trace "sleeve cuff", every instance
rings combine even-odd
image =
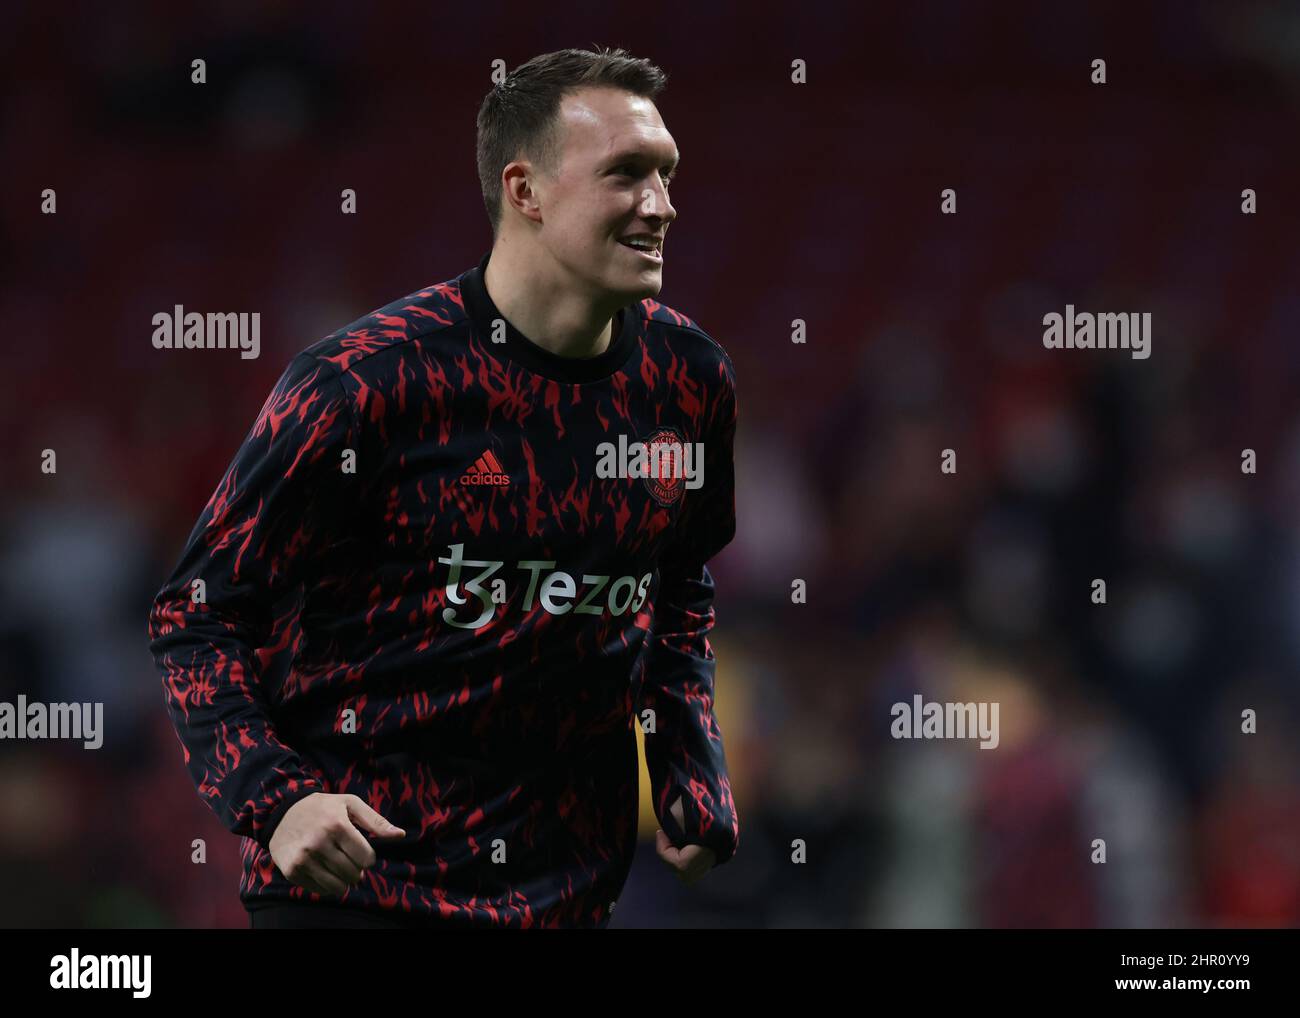
[[[287,811],[298,802],[310,795],[324,791],[313,782],[309,783],[304,780],[295,790],[284,793],[272,809],[270,813],[253,835],[254,840],[268,850],[270,841],[276,829]]]
[[[708,831],[702,831],[702,818],[696,815],[696,804],[682,791],[680,795],[685,823],[685,830],[680,829],[671,814],[671,806],[666,811],[667,815],[661,819],[661,825],[672,842],[679,847],[689,844],[694,844],[711,849],[716,857],[714,868],[720,867],[732,858],[738,845],[738,830],[726,817],[713,816]]]

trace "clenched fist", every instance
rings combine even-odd
[[[376,862],[376,853],[363,835],[363,831],[377,838],[404,837],[405,831],[391,824],[355,794],[313,793],[297,802],[284,814],[270,841],[269,848],[274,863],[288,880],[318,894],[340,896],[360,882],[363,872]]]
[[[688,844],[678,848],[663,830],[659,829],[656,833],[656,850],[660,859],[673,870],[679,880],[688,885],[693,884],[715,866],[717,857],[712,848],[694,844]],[[679,830],[684,829],[684,814],[680,796],[670,808],[670,812]]]

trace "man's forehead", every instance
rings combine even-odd
[[[561,104],[560,115],[568,140],[579,142],[584,154],[597,159],[620,153],[640,152],[669,161],[676,159],[677,149],[654,103],[650,99],[614,89],[584,89],[566,96]]]

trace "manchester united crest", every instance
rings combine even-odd
[[[644,481],[653,498],[662,506],[668,506],[678,501],[686,487],[687,451],[683,438],[675,428],[661,427],[642,440],[647,452],[647,463]]]

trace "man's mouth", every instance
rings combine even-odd
[[[634,235],[618,239],[619,243],[633,250],[655,262],[661,262],[663,238],[652,235]]]

